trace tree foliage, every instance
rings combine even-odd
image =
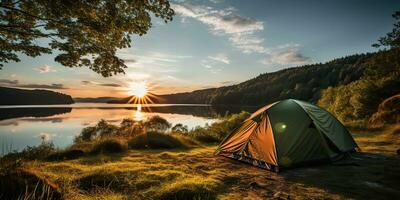
[[[400,46],[400,11],[397,11],[391,16],[397,21],[393,24],[394,26],[391,32],[387,33],[386,36],[382,37],[378,40],[378,43],[376,43],[371,46],[376,47],[386,46],[390,48],[399,48]]]
[[[124,73],[125,64],[123,60],[117,56],[117,50],[130,47],[132,35],[145,35],[151,26],[151,13],[167,22],[171,20],[174,12],[171,8],[168,0],[96,0],[92,1],[80,0],[0,0],[0,69],[6,63],[13,61],[20,62],[18,53],[33,57],[43,54],[48,54],[55,51],[59,54],[54,59],[66,67],[87,67],[105,77],[111,76],[120,73]]]
[[[400,49],[391,49],[393,50],[379,52],[367,60],[363,65],[366,69],[361,79],[346,85],[342,85],[337,87],[330,87],[323,91],[318,104],[334,114],[343,121],[360,120],[367,119],[378,110],[379,104],[387,98],[400,93],[400,56]]]
[[[362,75],[365,67],[360,64],[374,54],[360,54],[337,59],[326,63],[320,63],[291,68],[286,69],[275,72],[262,74],[252,79],[235,85],[201,90],[185,93],[180,93],[168,95],[163,95],[153,101],[160,103],[193,103],[221,105],[263,105],[287,98],[292,98],[314,102],[317,102],[320,97],[320,92],[324,89],[346,84],[359,79]]]
[[[62,104],[70,104],[74,103],[74,102],[71,96],[57,92],[46,90],[41,90],[37,89],[33,90],[18,89],[14,88],[0,87],[0,105],[39,105]],[[40,111],[43,112],[45,111]]]
[[[171,127],[171,125],[166,119],[161,117],[157,115],[156,115],[147,119],[144,123],[144,125],[148,131],[155,131],[164,132]]]

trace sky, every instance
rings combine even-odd
[[[0,73],[0,85],[4,86],[31,89],[35,88],[52,90],[68,94],[74,97],[97,97],[102,96],[125,97],[130,95],[130,88],[136,83],[145,82],[154,94],[167,94],[235,84],[248,80],[262,73],[272,72],[286,68],[327,61],[352,54],[378,51],[370,45],[393,28],[394,19],[390,15],[400,8],[400,1],[396,0],[306,0],[302,1],[284,0],[200,0],[195,1],[175,0],[170,3],[176,14],[172,22],[166,23],[156,17],[152,18],[152,27],[146,35],[133,37],[132,48],[118,50],[118,56],[125,60],[128,67],[125,74],[106,78],[85,68],[67,68],[53,60],[57,52],[33,58],[18,54],[21,62],[6,63]]]

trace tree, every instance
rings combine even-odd
[[[151,26],[151,13],[167,22],[172,20],[174,12],[171,8],[168,0],[96,0],[92,1],[80,0],[0,0],[0,70],[6,62],[12,61],[19,62],[18,53],[33,57],[51,53],[56,50],[60,52],[54,60],[68,67],[87,67],[105,77],[111,76],[119,73],[123,73],[126,66],[123,60],[116,55],[118,49],[130,47],[132,35],[145,35]],[[47,45],[41,44],[48,41]]]
[[[379,42],[372,45],[372,46],[377,48],[383,46],[387,46],[391,48],[399,48],[400,46],[400,11],[396,11],[392,16],[397,21],[393,24],[394,26],[392,32],[387,33],[386,36],[382,37],[377,41]]]

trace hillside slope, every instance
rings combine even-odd
[[[30,90],[18,89],[14,88],[0,87],[0,105],[37,105],[60,104],[73,104],[74,102],[71,96],[57,92],[46,90]]]
[[[321,63],[285,69],[275,72],[262,74],[252,79],[235,85],[208,89],[198,90],[191,92],[161,95],[156,99],[152,99],[156,103],[184,103],[205,104],[224,105],[228,104],[233,105],[261,105],[274,102],[281,99],[292,98],[304,100],[313,102],[317,102],[323,89],[340,85],[344,85],[359,79],[363,74],[365,61],[376,53],[370,53],[364,54],[348,56],[343,58],[336,59],[326,63]],[[127,97],[116,101],[112,101],[109,103],[126,103],[131,97]]]

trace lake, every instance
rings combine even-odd
[[[166,119],[173,125],[180,123],[192,128],[214,122],[218,116],[222,116],[233,113],[237,113],[243,110],[251,112],[257,108],[251,107],[241,107],[221,106],[217,107],[208,105],[188,104],[151,104],[145,105],[123,104],[83,103],[77,103],[69,105],[50,105],[0,106],[0,155],[8,152],[11,150],[21,150],[27,146],[39,145],[42,141],[41,136],[52,142],[58,147],[63,148],[71,144],[75,136],[79,134],[82,129],[87,126],[95,125],[100,119],[104,119],[109,122],[114,124],[118,124],[125,118],[132,118],[136,120],[144,120],[151,116],[158,115]]]

